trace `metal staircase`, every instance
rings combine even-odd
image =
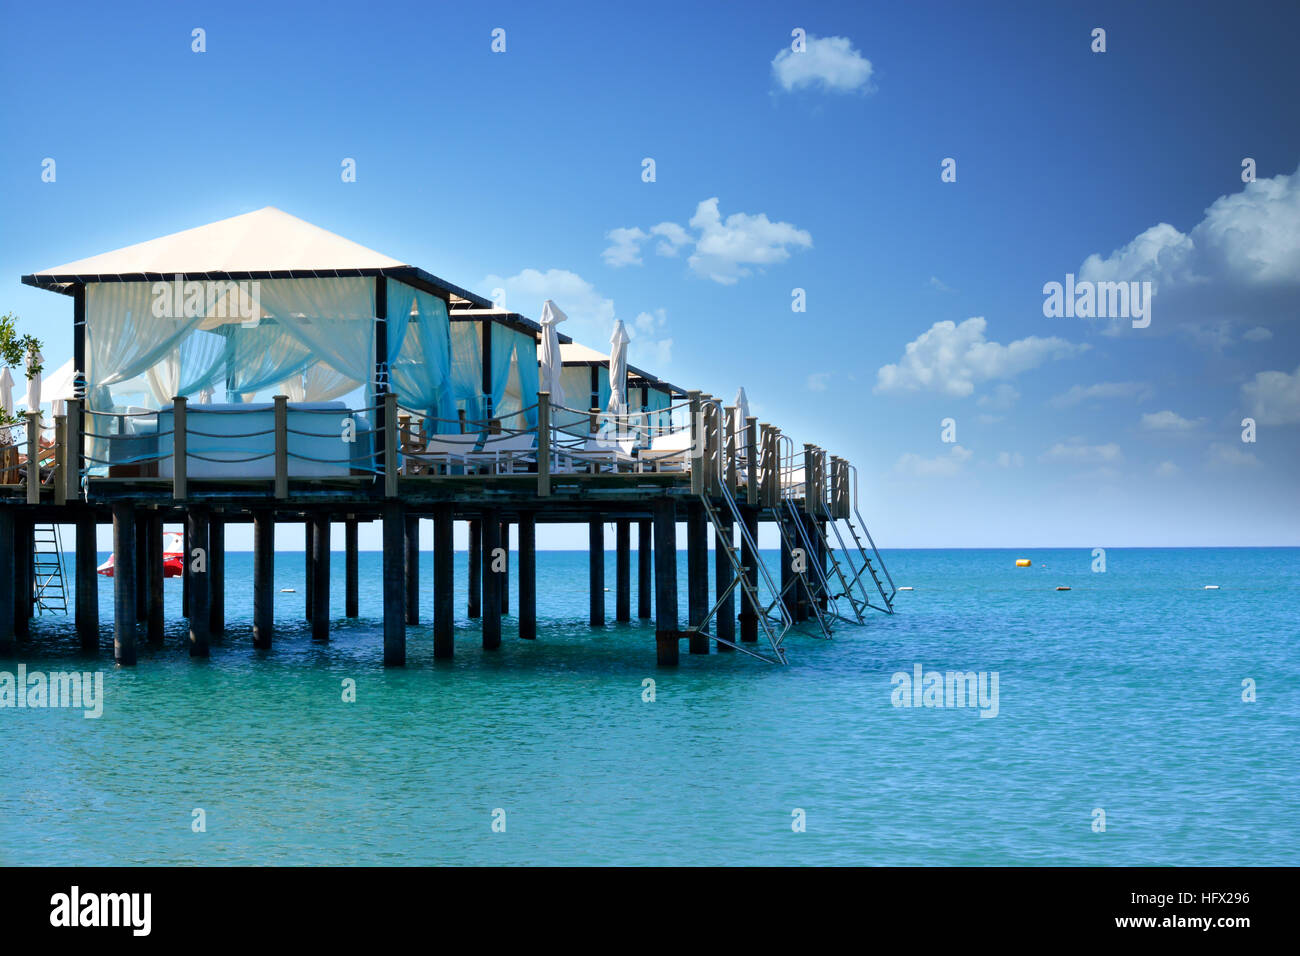
[[[807,528],[799,513],[799,509],[792,495],[793,489],[782,488],[782,504],[772,511],[784,544],[783,554],[793,554],[796,549],[801,550],[806,558],[803,563],[805,570],[794,569],[790,581],[782,592],[802,586],[809,598],[808,604],[818,624],[822,638],[831,639],[832,635],[827,614],[839,616],[825,576],[825,568],[817,557],[819,553],[808,537]],[[821,605],[823,596],[826,600],[828,610],[824,612]],[[808,572],[809,567],[814,572],[811,576]]]
[[[66,613],[68,609],[60,534],[56,524],[45,525],[39,524],[33,528],[33,549],[32,560],[34,609],[36,613]]]

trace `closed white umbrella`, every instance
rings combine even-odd
[[[610,340],[612,347],[609,362],[609,373],[611,397],[606,410],[617,417],[626,414],[627,406],[627,348],[629,337],[621,320],[617,320]]]
[[[740,427],[743,428],[746,421],[750,416],[748,399],[745,390],[743,386],[739,388],[733,403],[738,411],[740,421],[739,422]]]
[[[37,350],[35,353],[29,353],[27,357],[28,380],[27,397],[27,411],[40,411],[42,377],[40,373],[32,374],[31,369],[43,361],[43,355]]]
[[[0,406],[6,416],[12,417],[14,411],[13,398],[13,391],[14,381],[9,369],[6,365],[0,372]]]
[[[556,326],[561,322],[566,321],[568,317],[549,299],[544,302],[541,324],[543,330],[539,373],[541,390],[549,391],[551,405],[564,406],[565,396],[561,381],[562,375],[562,362]]]

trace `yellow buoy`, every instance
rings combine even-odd
[[[1015,563],[1017,567],[1028,567],[1032,565],[1030,559],[1025,559],[1017,559]]]

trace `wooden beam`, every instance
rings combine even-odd
[[[383,560],[382,575],[383,579],[384,661],[385,666],[404,666],[406,659],[406,626],[404,606],[405,591],[402,575],[404,562],[405,518],[401,501],[390,499],[384,502],[382,511],[383,531]]]
[[[208,569],[209,551],[208,533],[209,529],[207,506],[195,504],[189,507],[187,517],[189,532],[188,553],[183,557],[191,572],[191,583],[189,628],[190,656],[195,657],[209,657],[209,608],[210,594]]]
[[[631,620],[630,605],[631,586],[630,569],[630,545],[631,539],[629,519],[618,519],[616,523],[616,613],[615,618],[617,622],[627,622]]]
[[[187,464],[188,460],[186,430],[187,426],[186,417],[187,399],[184,395],[173,398],[173,500],[184,501],[187,497]]]
[[[535,514],[530,511],[520,512],[518,523],[519,557],[519,635],[521,639],[534,640],[537,634],[535,529]]]
[[[452,506],[444,503],[436,505],[434,512],[434,659],[451,659],[454,649],[454,528]]]
[[[345,617],[354,619],[359,616],[358,520],[350,515],[345,521]]]
[[[265,507],[253,512],[254,550],[253,635],[253,645],[255,649],[269,650],[272,645],[274,626],[275,513]]]
[[[593,628],[605,625],[605,562],[604,523],[599,520],[590,520],[589,525],[589,623]]]
[[[652,522],[648,519],[639,519],[638,524],[638,618],[647,619],[652,616],[652,582],[653,570]]]
[[[501,574],[493,567],[500,544],[500,520],[495,508],[484,509],[481,520],[482,548],[482,644],[484,649],[498,649],[501,642]]]
[[[313,526],[312,541],[312,640],[319,642],[328,642],[330,626],[330,584],[331,530],[330,513],[318,509],[310,518]]]

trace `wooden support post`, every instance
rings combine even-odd
[[[312,640],[326,643],[329,639],[330,615],[330,584],[331,532],[330,514],[326,511],[315,511],[310,518],[313,526],[312,545],[313,583],[312,588]]]
[[[173,443],[173,500],[182,501],[187,498],[187,466],[188,462],[187,443],[187,399],[184,395],[173,398]]]
[[[210,594],[209,577],[209,515],[206,505],[192,505],[188,511],[187,522],[189,530],[189,551],[184,558],[191,571],[191,585],[189,627],[190,655],[194,657],[209,657]]]
[[[41,457],[39,444],[40,434],[40,411],[30,411],[25,413],[26,423],[26,448],[27,454],[26,475],[26,499],[28,504],[40,504],[40,461]]]
[[[740,639],[742,643],[752,643],[758,640],[758,609],[746,593],[742,598],[740,614]],[[748,541],[742,537],[741,552],[741,560],[745,570],[745,576],[750,586],[757,594],[757,563],[760,558],[754,549],[750,547]],[[750,538],[756,543],[758,539],[758,509],[744,504],[741,508],[741,514]]]
[[[188,619],[190,615],[190,600],[192,585],[190,540],[188,520],[183,514],[181,519],[182,527],[182,572],[181,576],[182,588],[182,616]]]
[[[510,522],[502,521],[500,527],[500,546],[503,550],[500,595],[502,616],[509,614],[510,602],[509,598],[510,582]]]
[[[783,597],[782,601],[792,621],[802,620],[797,616],[798,608],[796,575],[793,570],[793,557],[792,550],[786,539],[784,532],[781,537],[780,559],[781,565],[780,583]],[[787,533],[794,533],[789,525],[788,516],[783,512],[778,515],[779,527],[784,527]]]
[[[731,516],[725,513],[719,518],[724,530],[720,533],[715,528],[715,594],[721,597],[735,577],[734,570],[724,545],[734,545],[734,533]],[[735,643],[736,637],[735,589],[733,589],[721,601],[714,623],[714,632],[718,638]],[[720,642],[719,647],[720,651],[730,651],[734,649]]]
[[[615,618],[617,622],[627,622],[631,620],[630,606],[631,592],[630,561],[631,526],[629,519],[619,519],[616,523],[616,614]]]
[[[679,657],[679,633],[676,545],[676,524],[675,507],[671,499],[664,498],[655,501],[653,513],[654,537],[654,565],[656,592],[655,607],[657,663],[662,666],[677,665]]]
[[[253,515],[254,549],[253,634],[253,646],[257,649],[269,650],[272,645],[274,626],[274,592],[275,531],[274,514],[270,509],[258,509]]]
[[[419,625],[419,595],[420,589],[419,566],[420,561],[419,538],[419,517],[408,513],[405,520],[404,571],[405,579],[405,618],[407,625]]]
[[[113,549],[114,571],[114,657],[117,664],[126,666],[136,664],[136,648],[135,643],[137,623],[135,609],[136,519],[132,505],[122,502],[112,505],[114,545]]]
[[[6,506],[0,506],[0,657],[11,657],[16,653],[15,616],[15,606],[17,602],[17,590],[14,586],[15,570],[16,563],[14,559],[16,544],[14,510]]]
[[[83,402],[79,399],[74,398],[66,400],[66,443],[63,473],[66,484],[65,496],[67,500],[76,500],[80,498],[80,488],[83,448],[84,443],[83,432],[83,415],[82,410]]]
[[[599,520],[590,520],[589,525],[589,576],[590,603],[589,623],[593,628],[605,625],[605,562],[604,523]]]
[[[638,618],[647,619],[652,616],[652,573],[653,561],[652,524],[649,519],[639,519],[638,524]]]
[[[482,539],[481,520],[471,519],[468,523],[468,593],[467,614],[469,618],[474,619],[481,617],[482,579]]]
[[[383,558],[382,565],[384,614],[384,666],[404,666],[406,659],[406,623],[404,606],[405,590],[403,579],[405,532],[405,518],[402,505],[398,500],[390,499],[383,503]]]
[[[350,515],[345,522],[345,617],[354,619],[359,617],[358,520]]]
[[[62,415],[54,416],[54,433],[55,457],[52,478],[55,504],[61,506],[66,504],[67,498],[66,462],[67,452],[67,434],[66,417]]]
[[[288,441],[287,418],[287,396],[277,394],[273,397],[274,407],[274,497],[283,500],[288,498]]]
[[[496,570],[500,545],[500,519],[495,509],[485,509],[481,520],[482,548],[482,643],[483,649],[497,649],[501,642],[501,572]]]
[[[687,507],[688,589],[688,627],[696,628],[701,625],[709,608],[707,532],[708,522],[702,502],[690,501]],[[709,654],[709,638],[701,634],[692,633],[689,640],[689,653],[694,654]]]
[[[437,504],[434,509],[434,659],[449,659],[454,655],[454,560],[453,513],[451,504]]]
[[[80,645],[83,651],[97,651],[99,642],[99,586],[96,520],[94,513],[88,510],[79,514],[76,521],[75,568],[76,603],[75,618]]]
[[[14,550],[15,570],[13,584],[15,598],[13,622],[14,629],[18,638],[24,640],[30,636],[30,621],[33,609],[33,598],[34,526],[33,519],[26,515],[19,515],[14,518],[16,540]],[[131,610],[134,610],[132,598]]]
[[[397,395],[388,391],[383,397],[385,412],[383,436],[385,452],[384,461],[384,497],[395,498],[398,493],[399,458],[397,440]]]
[[[728,491],[734,496],[738,489],[738,478],[737,457],[740,446],[740,433],[744,426],[739,420],[739,410],[731,405],[724,408],[723,456],[724,478]]]
[[[312,621],[314,608],[314,588],[315,584],[314,563],[315,550],[314,545],[315,526],[310,515],[306,515],[304,519],[304,617],[307,622]]]
[[[225,522],[223,517],[214,515],[210,518],[209,527],[208,577],[209,583],[209,635],[220,638],[225,632]]]
[[[537,633],[536,582],[535,529],[535,515],[531,512],[521,512],[518,520],[519,576],[518,590],[519,602],[518,616],[520,639],[535,640]]]
[[[148,584],[147,607],[147,641],[151,646],[158,647],[164,643],[165,617],[165,567],[163,517],[160,512],[153,511],[144,526],[147,534],[146,569]]]
[[[698,496],[705,492],[705,484],[706,460],[703,456],[705,448],[705,438],[701,413],[701,392],[693,390],[688,392],[689,405],[691,446],[690,456],[691,494]]]
[[[549,496],[551,491],[550,482],[551,448],[552,437],[550,422],[550,391],[538,391],[538,449],[537,466],[538,484],[537,493],[539,497]]]

